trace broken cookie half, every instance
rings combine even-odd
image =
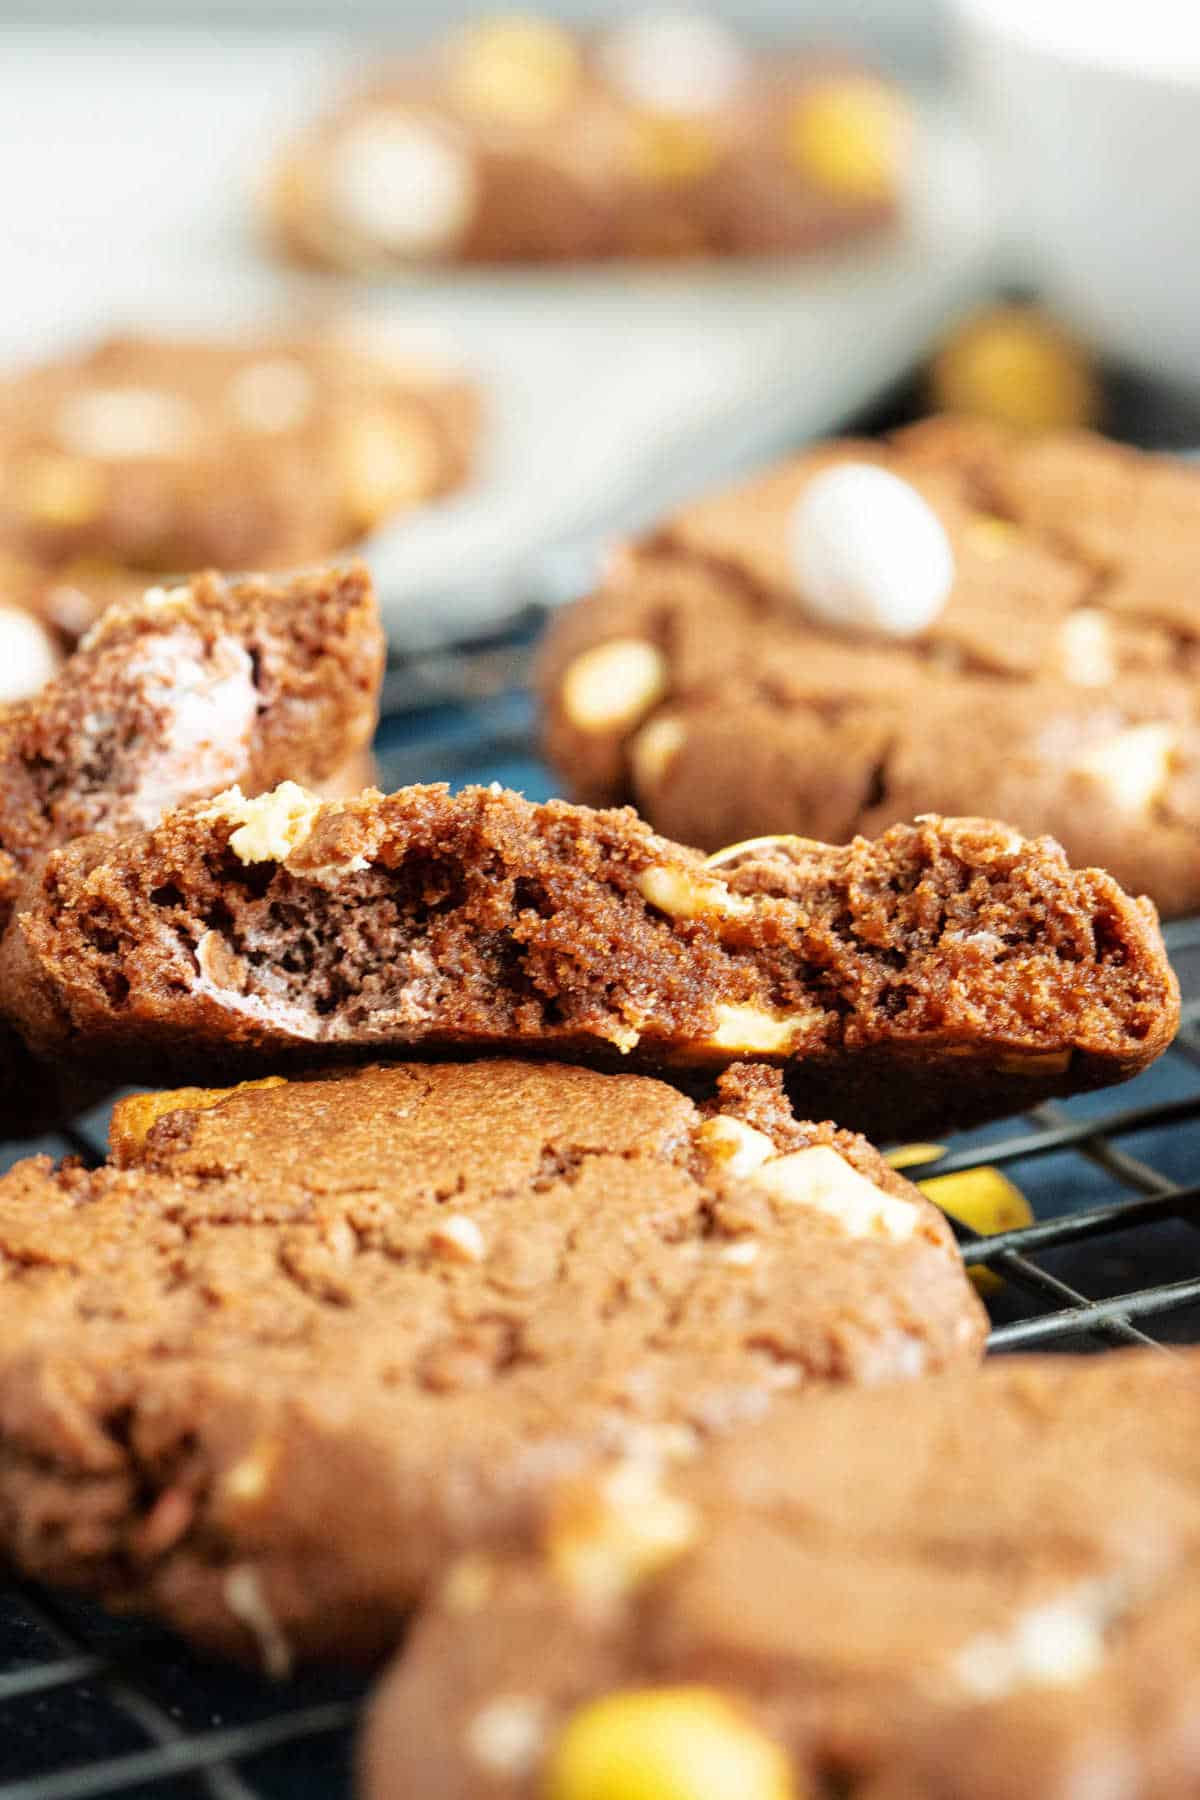
[[[374,727],[384,648],[370,577],[362,564],[280,578],[199,576],[173,589],[155,589],[110,607],[57,677],[32,698],[0,711],[0,931],[42,855],[82,833],[112,833],[154,825],[165,810],[238,781],[253,793],[292,773],[315,783],[336,776],[362,754]],[[0,1025],[0,1136],[27,1135],[61,1118],[76,1099],[96,1092],[33,1063],[13,1034]]]
[[[29,700],[0,712],[0,924],[22,872],[45,851],[81,834],[152,826],[165,810],[238,781],[253,793],[291,775],[316,783],[329,777],[369,742],[374,727],[384,650],[370,576],[362,564],[281,578],[251,577],[230,581],[211,573],[109,608],[59,675]]]
[[[1119,1081],[1149,1064],[1172,1040],[1179,1000],[1151,903],[1131,898],[1100,870],[1073,870],[1053,839],[1028,840],[989,820],[927,818],[839,848],[796,838],[756,840],[706,858],[656,835],[630,811],[530,803],[509,791],[425,786],[328,805],[288,783],[253,801],[235,789],[118,840],[80,840],[53,855],[23,902],[2,954],[3,989],[12,1018],[36,1050],[71,1054],[154,1079],[166,1065],[185,1072],[395,1046],[431,1052],[523,1051],[703,1075],[747,1056],[783,1065],[796,1104],[881,1136],[907,1135],[1017,1110],[1037,1099]]]

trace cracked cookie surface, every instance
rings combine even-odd
[[[832,1116],[873,1136],[912,1137],[969,1119],[1017,1112],[1038,1098],[1118,1081],[1154,1060],[1176,1029],[1178,997],[1150,902],[1130,899],[1102,872],[1073,870],[1052,840],[1028,841],[990,821],[928,819],[841,847],[790,838],[738,845],[713,860],[656,836],[632,813],[529,802],[502,789],[419,787],[322,806],[293,783],[253,801],[235,791],[173,814],[146,835],[79,841],[52,856],[25,895],[0,957],[8,1008],[32,1045],[153,1080],[169,1065],[191,1080],[218,1071],[383,1047],[534,1052],[705,1077],[742,1056],[784,1065],[793,1102],[808,1116]]]
[[[601,805],[630,798],[661,832],[708,847],[761,832],[795,832],[836,842],[923,812],[983,814],[1060,839],[1074,862],[1101,865],[1174,916],[1200,905],[1200,721],[1195,698],[1200,661],[1200,604],[1193,572],[1200,545],[1200,475],[1177,460],[1149,456],[1081,432],[1028,439],[965,420],[933,419],[886,440],[825,443],[743,486],[695,503],[616,555],[599,591],[554,621],[539,666],[547,752],[579,798]],[[954,580],[946,606],[926,629],[907,641],[837,632],[812,619],[798,578],[792,540],[799,506],[814,479],[847,462],[897,474],[930,505],[953,550]]]
[[[626,1449],[666,1459],[766,1408],[784,1389],[912,1376],[977,1357],[985,1321],[944,1218],[860,1137],[794,1119],[773,1072],[747,1065],[727,1075],[719,1103],[704,1111],[663,1083],[551,1064],[396,1065],[232,1089],[144,1095],[117,1107],[111,1165],[92,1172],[31,1158],[0,1179],[0,1547],[24,1572],[161,1614],[203,1644],[258,1657],[277,1673],[305,1655],[371,1653],[394,1643],[406,1611],[448,1554],[518,1535],[549,1479]]]
[[[1168,1800],[1200,1783],[1200,1356],[1129,1352],[1090,1358],[1008,1360],[904,1388],[783,1402],[770,1416],[652,1483],[629,1464],[563,1488],[547,1507],[535,1539],[518,1554],[467,1559],[452,1568],[373,1707],[363,1763],[366,1800],[437,1794],[444,1800],[572,1800],[627,1791],[612,1779],[614,1768],[653,1769],[662,1792],[898,1800],[1077,1800],[1083,1793]],[[774,1784],[690,1782],[713,1765],[773,1772]]]

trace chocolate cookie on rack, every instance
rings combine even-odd
[[[325,805],[291,782],[253,801],[236,789],[173,813],[148,831],[77,841],[50,856],[27,889],[0,956],[5,1007],[33,1046],[153,1080],[165,1066],[192,1074],[385,1048],[553,1055],[703,1079],[743,1056],[783,1066],[792,1098],[807,1116],[833,1116],[878,1137],[910,1137],[1125,1078],[1149,1064],[1173,1038],[1179,1000],[1151,903],[1130,898],[1102,871],[1072,869],[1058,845],[985,821],[927,819],[840,847],[787,838],[737,844],[712,859],[657,836],[633,813],[534,803],[493,786],[452,794],[441,784]]]
[[[581,262],[624,257],[748,256],[800,251],[877,231],[898,213],[907,171],[911,118],[899,91],[862,68],[828,57],[752,49],[716,19],[670,11],[633,17],[586,38],[549,19],[514,14],[461,27],[424,55],[386,66],[284,149],[271,175],[266,205],[271,236],[292,257],[322,266],[376,272],[433,263]]]
[[[695,503],[616,555],[598,592],[555,622],[539,670],[548,754],[578,797],[598,804],[631,798],[660,831],[710,848],[751,833],[790,832],[837,841],[925,812],[985,814],[1061,840],[1073,862],[1100,865],[1174,915],[1200,906],[1200,715],[1200,603],[1192,570],[1200,549],[1200,473],[1179,461],[1137,453],[1081,432],[1034,438],[971,422],[940,418],[883,441],[822,444],[736,489]]]
[[[372,1708],[362,1762],[365,1800],[613,1800],[658,1794],[710,1800],[791,1800],[834,1793],[860,1800],[1074,1800],[1085,1793],[1167,1800],[1200,1784],[1200,1448],[1200,1356],[1139,1353],[997,1362],[978,1374],[784,1404],[695,1463],[653,1479],[628,1458],[600,1477],[565,1484],[523,1553],[472,1556],[452,1566]]]
[[[693,1455],[703,1440],[767,1409],[785,1389],[910,1377],[977,1358],[985,1319],[942,1214],[853,1133],[795,1120],[773,1071],[748,1066],[726,1076],[719,1099],[702,1110],[669,1085],[540,1062],[483,1061],[365,1068],[289,1082],[270,1077],[228,1092],[151,1093],[118,1105],[111,1165],[93,1172],[31,1158],[0,1179],[0,1551],[28,1574],[161,1615],[204,1645],[255,1658],[278,1676],[299,1656],[371,1654],[392,1646],[414,1601],[456,1553],[521,1538],[553,1478],[626,1452],[651,1465]],[[661,1548],[671,1544],[671,1518],[659,1518]]]

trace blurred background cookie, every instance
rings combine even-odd
[[[384,334],[346,328],[299,335],[269,332],[239,340],[139,336],[117,338],[8,375],[0,391],[0,603],[29,610],[65,646],[76,640],[111,600],[131,597],[166,572],[284,568],[317,561],[466,480],[478,425],[477,392],[462,375],[393,348]],[[28,675],[9,669],[10,698],[39,674],[48,653],[28,649]],[[0,616],[0,633],[16,639],[17,628]]]
[[[679,9],[634,14],[585,34],[535,14],[503,14],[461,26],[421,55],[386,67],[283,151],[268,183],[267,214],[273,237],[287,253],[320,266],[365,271],[441,262],[559,262],[609,258],[755,254],[802,250],[876,229],[896,215],[910,162],[911,119],[899,89],[852,63],[830,57],[763,54],[717,18]]]

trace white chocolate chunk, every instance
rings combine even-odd
[[[721,1003],[714,1009],[718,1025],[707,1041],[711,1047],[742,1052],[776,1053],[788,1050],[807,1024],[820,1014],[773,1015],[754,1005]]]
[[[313,379],[301,364],[292,358],[280,357],[255,361],[241,369],[229,383],[228,398],[232,411],[242,424],[252,430],[274,434],[296,430],[310,416],[315,398]]]
[[[188,608],[192,599],[191,589],[185,585],[169,589],[162,586],[155,586],[146,590],[142,596],[141,607],[160,619],[181,616]],[[90,634],[88,642],[95,641]]]
[[[544,1544],[557,1578],[578,1594],[601,1604],[627,1593],[689,1549],[699,1534],[699,1518],[693,1506],[661,1485],[658,1458],[635,1457],[618,1464],[597,1483],[565,1490],[549,1521]]]
[[[642,729],[631,743],[629,750],[630,762],[635,783],[640,791],[655,786],[666,777],[671,765],[682,749],[686,739],[685,728],[679,720],[665,716],[653,720]]]
[[[754,1238],[740,1238],[725,1246],[719,1252],[720,1260],[727,1265],[735,1267],[750,1267],[756,1263],[760,1254],[760,1244]]]
[[[294,1661],[292,1648],[268,1604],[257,1572],[250,1565],[240,1564],[230,1569],[225,1577],[222,1590],[227,1609],[251,1632],[256,1641],[264,1672],[276,1679],[284,1679],[290,1674]]]
[[[538,1761],[546,1736],[546,1716],[544,1702],[532,1696],[499,1695],[473,1715],[466,1728],[465,1746],[469,1756],[477,1765],[497,1777],[513,1780],[528,1774]]]
[[[261,1500],[270,1488],[271,1482],[281,1457],[281,1447],[278,1440],[264,1438],[254,1444],[250,1451],[232,1466],[221,1480],[220,1489],[222,1499],[237,1504],[247,1504]]]
[[[430,1244],[437,1252],[454,1260],[473,1263],[481,1262],[486,1254],[486,1242],[482,1231],[476,1221],[465,1215],[450,1215],[436,1225],[430,1232]]]
[[[1121,1602],[1111,1582],[1093,1582],[1058,1600],[1030,1609],[1019,1616],[1010,1632],[981,1634],[959,1651],[954,1661],[954,1675],[975,1697],[997,1699],[1022,1687],[1069,1685],[1086,1679],[1096,1672],[1104,1657],[1106,1625],[1121,1611]]]
[[[196,437],[197,423],[193,407],[183,396],[160,389],[131,386],[87,389],[68,397],[59,409],[56,432],[62,445],[77,454],[106,461],[177,455],[187,450]]]
[[[469,156],[458,144],[417,117],[374,115],[351,127],[336,144],[329,177],[331,203],[338,219],[370,243],[415,260],[452,250],[466,232],[476,204],[476,182]]]
[[[819,1145],[771,1160],[753,1174],[754,1184],[786,1202],[815,1208],[835,1219],[851,1237],[887,1238],[899,1241],[912,1237],[919,1216],[917,1206],[879,1189],[829,1146]]]
[[[282,862],[308,839],[323,804],[319,798],[292,781],[285,781],[270,792],[247,800],[237,786],[220,793],[199,817],[227,821],[238,826],[229,839],[230,848],[243,863],[248,864],[271,860]]]
[[[698,1141],[709,1156],[728,1174],[736,1178],[746,1177],[777,1155],[776,1147],[767,1135],[737,1119],[721,1114],[706,1120],[697,1133]]]
[[[0,705],[15,703],[37,693],[57,672],[60,660],[50,635],[37,618],[19,608],[0,604]]]
[[[652,644],[642,639],[613,639],[580,655],[569,665],[563,677],[561,694],[563,710],[568,721],[580,731],[601,732],[629,725],[645,715],[663,695],[667,686],[667,664],[661,652]]]
[[[1069,614],[1060,631],[1060,653],[1063,672],[1068,680],[1078,686],[1105,687],[1115,679],[1117,671],[1110,624],[1100,610],[1083,606]]]
[[[1164,722],[1152,722],[1128,728],[1081,755],[1073,765],[1076,772],[1095,780],[1104,788],[1112,804],[1122,811],[1131,813],[1148,811],[1161,797],[1170,778],[1172,758],[1178,746],[1178,733],[1175,727]]]
[[[940,613],[954,584],[954,561],[949,539],[935,512],[914,488],[886,470],[869,464],[846,462],[820,472],[807,485],[793,509],[788,528],[788,544],[797,600],[816,620],[849,631],[864,631],[902,639],[924,632]]]
[[[643,871],[637,878],[638,889],[647,902],[675,918],[688,919],[710,916],[742,917],[754,913],[754,902],[748,897],[731,893],[724,882],[697,876],[680,869],[654,866]]]
[[[831,847],[819,841],[790,834],[768,834],[736,842],[722,847],[705,858],[705,868],[718,868],[745,855],[751,855],[757,852],[785,846],[797,858],[807,853],[828,851]]]
[[[601,66],[608,79],[625,98],[650,112],[690,114],[713,111],[731,102],[747,80],[748,58],[732,32],[717,19],[681,9],[646,13],[625,21],[608,34],[601,49]]]

